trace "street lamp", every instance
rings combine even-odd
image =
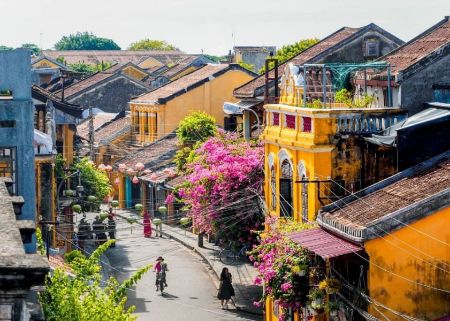
[[[246,107],[241,106],[237,104],[228,102],[223,103],[223,110],[225,114],[232,115],[241,114],[244,112],[250,112],[254,114],[256,118],[257,122],[258,129],[262,128],[261,127],[261,124],[260,119],[258,115],[253,109]],[[247,123],[244,119],[244,134],[245,138],[250,138],[251,134],[250,122]]]

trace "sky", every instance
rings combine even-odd
[[[165,40],[188,53],[205,53],[224,56],[235,45],[274,45],[278,47],[295,42],[302,39],[315,37],[322,38],[344,26],[353,27],[360,27],[373,22],[406,42],[450,14],[450,0],[308,0],[219,0],[65,0],[0,0],[2,15],[0,22],[0,45],[17,47],[24,43],[34,43],[45,49],[52,49],[54,45],[62,36],[82,31],[89,31],[99,36],[113,39],[122,49],[126,49],[132,42],[145,38]]]

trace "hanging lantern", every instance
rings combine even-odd
[[[137,171],[141,171],[145,168],[144,164],[140,163],[142,162],[137,162],[139,163],[136,163],[134,167]]]
[[[114,208],[116,208],[120,205],[119,204],[118,200],[114,200],[111,202],[111,206]]]
[[[119,164],[118,167],[119,171],[123,173],[123,171],[124,173],[126,169],[126,165],[124,164]]]
[[[181,221],[179,221],[182,226],[184,226],[190,223],[190,218],[186,217],[184,217],[179,220]]]
[[[151,173],[153,172],[149,169],[146,169],[142,172],[146,175]]]
[[[106,219],[109,215],[107,212],[102,211],[99,216],[102,221]]]
[[[119,185],[120,183],[120,179],[117,177],[114,182],[116,184],[114,185]]]
[[[143,209],[143,205],[139,203],[137,204],[135,204],[135,210],[139,212],[141,212]]]
[[[105,165],[104,164],[100,164],[98,167],[98,169],[103,171],[104,169],[105,171]]]
[[[157,179],[157,175],[153,173],[150,177],[150,180],[155,181]]]
[[[133,185],[134,184],[138,184],[139,182],[139,178],[138,180],[137,176],[134,176],[132,180]]]
[[[73,206],[72,204],[72,208],[73,212],[80,213],[82,209],[81,207],[82,206],[78,204],[74,204]]]
[[[111,172],[113,168],[112,167],[111,165],[107,165],[106,167],[105,165],[105,169],[107,172]]]
[[[75,191],[73,190],[64,190],[63,193],[64,196],[73,196],[75,195]]]
[[[162,223],[161,219],[156,218],[154,219],[153,220],[154,225],[160,225]]]
[[[167,212],[167,207],[165,206],[160,206],[159,208],[158,206],[158,211],[162,214],[168,213]]]

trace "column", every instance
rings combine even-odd
[[[151,131],[151,140],[152,142],[156,140],[157,138],[158,133],[157,132],[157,113],[155,112],[156,113],[151,113],[149,118],[150,118],[151,127],[150,125]]]
[[[243,113],[243,133],[244,139],[249,140],[251,137],[251,127],[250,112],[246,110],[244,110]]]
[[[154,141],[152,139],[152,134],[153,136],[152,132],[153,128],[152,130],[152,121],[151,121],[153,113],[152,112],[148,112],[147,122],[148,126],[148,135],[147,137],[149,142],[150,142]]]
[[[139,114],[139,140],[140,142],[144,142],[145,137],[144,134],[144,112],[140,111]]]
[[[119,174],[118,177],[119,178],[118,193],[119,207],[121,208],[125,208],[125,187],[123,175]]]

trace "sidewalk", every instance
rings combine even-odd
[[[236,304],[244,311],[254,314],[262,315],[262,310],[253,305],[253,301],[259,301],[262,295],[262,287],[253,284],[253,281],[257,275],[256,269],[249,263],[242,262],[235,265],[227,266],[233,277],[233,285],[236,293]],[[204,247],[202,248],[198,247],[198,237],[197,235],[183,229],[163,224],[163,229],[162,234],[167,237],[171,238],[181,243],[187,247],[193,250],[203,258],[212,269],[217,277],[216,287],[218,288],[220,274],[224,265],[220,260],[218,255],[221,248],[209,242],[204,237]]]

